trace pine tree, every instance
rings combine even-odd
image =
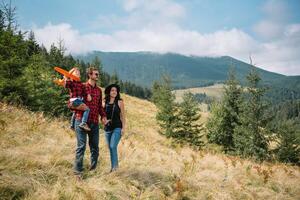
[[[87,74],[86,71],[87,67],[85,62],[81,60],[76,60],[76,64],[75,65],[80,71],[81,77],[81,81],[84,82],[86,81],[88,77],[87,78]]]
[[[70,53],[69,55],[63,56],[62,61],[62,67],[66,69],[70,69],[74,67],[76,67],[76,61]],[[84,74],[84,73],[80,76],[83,76],[82,78],[84,78]]]
[[[248,83],[248,91],[245,102],[242,106],[242,111],[239,118],[240,124],[235,128],[234,135],[234,143],[236,152],[241,155],[244,156],[256,157],[259,160],[263,160],[269,157],[268,147],[269,141],[268,135],[271,133],[267,126],[269,121],[271,120],[271,117],[266,114],[267,105],[263,98],[265,93],[266,89],[259,86],[259,83],[261,79],[255,69],[253,68],[247,77]]]
[[[160,98],[160,91],[162,86],[161,85],[158,81],[154,81],[152,86],[152,90],[153,96],[152,94],[151,101],[156,105],[158,105]]]
[[[103,71],[99,73],[101,73],[101,86],[103,87],[107,86],[110,82],[110,76],[107,72]]]
[[[32,31],[30,31],[27,43],[28,43],[27,46],[28,44],[27,50],[27,54],[29,57],[40,52],[39,50],[40,50],[39,46],[35,39],[34,32]]]
[[[171,89],[171,81],[169,77],[167,76],[163,76],[162,79],[161,83],[156,82],[153,88],[153,95],[152,99],[153,99],[156,106],[157,106],[158,110],[156,117],[157,120],[161,128],[161,134],[165,135],[167,137],[173,137],[174,135],[175,122],[177,120],[175,115],[176,111],[175,96],[172,92]]]
[[[200,123],[199,120],[201,117],[200,111],[199,104],[196,100],[194,95],[190,92],[188,92],[183,95],[183,102],[180,103],[178,108],[178,112],[176,114],[175,130],[173,136],[178,142],[182,143],[186,143],[199,149],[203,144],[202,138],[204,129],[203,124]]]
[[[104,82],[103,69],[101,61],[98,57],[97,55],[93,60],[91,64],[91,66],[95,67],[97,70],[98,68],[98,70],[100,74],[98,81],[98,83],[101,87],[102,86]]]
[[[150,100],[152,96],[152,92],[149,88],[145,88],[145,93],[144,98]]]
[[[53,83],[51,73],[52,75],[53,71],[49,66],[49,64],[43,54],[35,54],[30,58],[28,66],[26,68],[22,77],[22,81],[24,85],[24,90],[28,95],[28,101],[23,103],[31,110],[36,111],[42,111],[47,114],[56,116],[69,114],[70,112],[66,105],[66,101],[68,98],[68,94],[67,90],[57,86]]]
[[[114,71],[110,78],[110,84],[119,84],[119,80],[120,82],[118,75],[116,71]]]
[[[242,102],[242,98],[241,97],[242,93],[242,89],[239,85],[236,79],[235,74],[233,70],[229,71],[229,76],[224,87],[224,95],[220,103],[213,104],[212,113],[212,117],[208,120],[207,124],[208,134],[207,136],[209,141],[223,146],[226,152],[234,149],[233,135],[235,127],[240,124],[239,122],[240,106]]]
[[[47,60],[49,61],[49,65],[52,66],[59,66],[64,68],[63,64],[63,62],[64,52],[59,49],[61,48],[56,47],[55,44],[52,44],[50,48],[50,52],[49,52]],[[67,67],[69,68],[65,68],[65,69],[69,70],[70,66]]]
[[[286,120],[288,121],[281,122],[277,131],[277,141],[279,141],[279,143],[276,149],[275,150],[276,155],[279,161],[289,163],[294,163],[300,165],[300,130],[296,123],[291,120]]]
[[[4,31],[5,27],[5,17],[4,13],[0,8],[0,33],[2,33]]]
[[[16,15],[16,11],[17,9],[11,5],[11,1],[10,0],[9,4],[5,3],[2,4],[2,10],[5,18],[7,31],[11,32],[15,32],[13,31],[17,30],[17,24]]]
[[[4,4],[3,9],[0,13],[1,13],[0,19],[1,23],[0,38],[0,99],[6,102],[20,104],[27,100],[27,95],[23,89],[23,84],[20,80],[24,69],[27,63],[26,62],[28,58],[26,53],[27,49],[27,46],[23,36],[23,33],[21,32],[16,33],[14,28],[16,23],[15,20],[15,9],[10,6],[11,5]]]
[[[93,66],[99,70],[103,71],[102,70],[102,65],[101,61],[97,55],[93,60],[92,62],[92,66]]]

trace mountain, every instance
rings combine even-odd
[[[236,72],[237,77],[243,85],[246,79],[245,78],[253,66],[228,56],[218,57],[207,57],[187,56],[171,53],[162,54],[150,52],[107,52],[95,51],[77,58],[90,62],[97,56],[101,61],[106,72],[111,73],[116,72],[122,80],[129,80],[141,86],[151,87],[153,81],[159,79],[162,74],[167,74],[171,76],[174,88],[184,88],[197,87],[209,85],[216,83],[223,83],[227,78],[229,68],[233,66]],[[267,71],[257,67],[255,67],[261,76],[265,84],[270,85],[280,85],[284,83],[288,85],[293,85],[300,82],[300,76],[291,77]]]
[[[257,163],[253,161],[223,154],[216,148],[195,151],[190,148],[172,144],[170,140],[159,134],[159,129],[155,119],[156,109],[151,102],[121,94],[125,102],[128,123],[126,133],[122,138],[119,147],[120,169],[112,174],[108,173],[110,167],[109,152],[105,142],[103,130],[100,130],[100,154],[98,167],[92,172],[88,171],[90,154],[88,146],[84,160],[84,179],[77,183],[72,170],[74,160],[76,143],[76,135],[68,127],[70,121],[60,118],[52,118],[46,117],[41,113],[33,113],[23,108],[0,104],[0,199],[134,199],[237,199],[280,199],[299,199],[300,183],[300,172],[299,167],[273,162]]]

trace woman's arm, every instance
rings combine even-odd
[[[124,134],[126,127],[125,111],[124,101],[123,100],[119,100],[118,103],[119,106],[121,111],[120,114],[120,116],[122,124],[122,135]]]
[[[103,125],[106,125],[107,121],[106,112],[105,113],[104,107],[102,103],[102,91],[100,87],[98,87],[99,91],[99,96],[100,94],[99,99],[98,105],[99,107],[99,113],[101,117],[101,122],[102,120]]]

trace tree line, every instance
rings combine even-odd
[[[299,119],[300,113],[294,113],[294,117],[283,117],[285,116],[277,117],[282,111],[265,98],[267,89],[259,83],[262,81],[258,73],[254,69],[246,76],[248,83],[246,87],[240,87],[233,72],[231,72],[225,88],[225,92],[222,101],[214,105],[212,112],[212,116],[207,123],[208,135],[208,140],[221,145],[226,152],[239,155],[245,157],[253,157],[259,160],[269,160],[276,159],[280,161],[300,164],[299,162],[300,156],[300,138]]]
[[[151,95],[151,90],[137,85],[128,81],[124,81],[120,80],[117,74],[110,75],[104,71],[100,59],[96,57],[91,63],[86,63],[81,60],[75,59],[71,54],[67,55],[63,40],[59,40],[57,45],[52,44],[48,51],[44,46],[37,43],[33,32],[23,32],[18,28],[16,18],[16,9],[7,4],[3,4],[0,10],[0,98],[2,102],[17,104],[22,105],[33,111],[42,111],[53,116],[68,115],[69,111],[66,107],[66,102],[68,99],[68,91],[63,88],[59,87],[53,83],[53,78],[61,78],[61,76],[53,70],[53,66],[59,66],[69,71],[73,67],[78,67],[81,72],[81,81],[86,81],[86,68],[90,66],[98,68],[101,73],[100,79],[98,84],[103,87],[111,83],[119,83],[122,92],[141,98],[149,99]]]
[[[246,157],[254,158],[259,161],[270,160],[278,160],[283,162],[300,164],[300,100],[290,101],[277,105],[273,105],[265,97],[267,88],[260,84],[261,79],[254,67],[246,77],[248,82],[243,88],[236,78],[235,72],[232,69],[224,86],[224,95],[220,101],[215,101],[212,105],[210,116],[205,126],[201,123],[200,118],[199,107],[196,96],[188,92],[184,94],[182,103],[176,103],[174,95],[171,90],[171,80],[164,76],[161,81],[153,83],[153,94],[152,99],[158,108],[158,112],[156,118],[161,128],[161,133],[167,137],[172,138],[174,142],[183,143],[199,149],[206,146],[203,144],[213,143],[221,146],[225,153]]]

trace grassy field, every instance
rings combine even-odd
[[[57,118],[47,118],[41,113],[33,113],[21,108],[0,104],[0,199],[131,199],[256,199],[300,199],[300,168],[277,163],[263,163],[259,164],[252,161],[229,156],[212,150],[195,151],[187,147],[173,145],[170,140],[165,138],[158,133],[159,129],[155,120],[156,107],[150,102],[124,95],[128,122],[128,128],[119,145],[120,171],[108,173],[110,167],[109,154],[104,139],[103,131],[101,129],[100,142],[100,162],[98,168],[93,172],[85,171],[83,180],[78,182],[73,175],[72,169],[75,153],[76,138],[74,132],[68,129],[68,121]],[[89,165],[89,151],[88,148],[84,164],[86,170]]]
[[[214,85],[205,87],[201,87],[184,89],[174,90],[173,93],[174,93],[176,98],[175,101],[177,102],[181,102],[182,100],[183,94],[187,92],[190,92],[194,94],[203,93],[201,94],[205,93],[207,96],[217,100],[221,99],[221,98],[223,94],[224,90],[223,88],[224,84],[216,84]],[[200,106],[201,111],[205,113],[209,112],[208,111],[208,105],[204,103],[201,103]],[[207,115],[206,113],[205,115]]]
[[[184,93],[189,91],[190,92],[194,94],[201,93],[206,93],[207,96],[212,97],[218,99],[220,99],[222,96],[223,92],[223,88],[224,84],[215,84],[215,85],[204,87],[191,88],[187,89],[174,90],[174,93],[176,97],[177,102],[178,101],[182,101],[182,97]]]

